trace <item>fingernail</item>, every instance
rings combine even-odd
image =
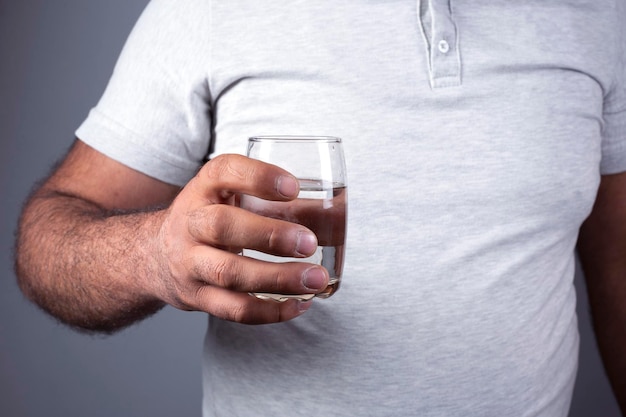
[[[303,313],[307,311],[311,306],[313,302],[312,300],[307,300],[309,301],[298,301],[298,309],[300,313]]]
[[[298,182],[295,178],[288,176],[282,176],[277,179],[276,189],[283,196],[288,198],[292,198],[297,196],[299,188]]]
[[[315,291],[320,290],[326,287],[327,283],[326,275],[322,269],[318,267],[312,267],[304,272],[302,283],[307,289]]]
[[[316,236],[310,232],[300,231],[297,236],[296,248],[296,252],[301,255],[305,256],[309,256],[313,254],[317,249],[317,244],[318,244]]]

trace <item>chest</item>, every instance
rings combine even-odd
[[[518,218],[555,217],[576,229],[591,208],[597,187],[601,145],[603,89],[608,82],[610,46],[601,40],[606,11],[587,2],[553,5],[506,2],[419,2],[407,1],[379,2],[255,2],[243,0],[215,5],[210,82],[214,93],[215,153],[244,152],[247,136],[270,134],[305,134],[342,136],[348,164],[351,203],[357,215],[381,215],[420,221],[422,212],[445,214],[453,219],[472,211],[509,221]],[[453,78],[459,82],[438,84],[436,77]],[[409,199],[414,205],[396,204]],[[439,41],[446,40],[447,50]]]

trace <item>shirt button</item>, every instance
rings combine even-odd
[[[438,44],[438,49],[441,53],[446,54],[450,49],[449,43],[445,40],[440,40]]]

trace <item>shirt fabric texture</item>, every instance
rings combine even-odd
[[[245,153],[248,137],[258,135],[326,135],[342,137],[347,161],[349,210],[346,260],[341,288],[330,300],[317,300],[305,315],[286,323],[250,327],[209,317],[204,352],[204,416],[551,416],[567,416],[576,374],[579,342],[573,282],[578,229],[592,208],[601,175],[626,171],[626,125],[625,2],[620,0],[518,1],[492,0],[346,1],[316,0],[152,0],[130,36],[103,97],[76,133],[88,145],[136,170],[172,184],[185,185],[206,159],[222,153]]]

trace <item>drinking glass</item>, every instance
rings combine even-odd
[[[318,248],[312,256],[305,258],[280,257],[248,249],[243,249],[243,255],[266,261],[277,262],[304,262],[320,264],[328,270],[330,278],[327,288],[319,294],[290,294],[250,293],[257,298],[281,302],[290,299],[308,300],[314,297],[328,298],[338,290],[342,275],[346,229],[347,188],[345,162],[340,138],[323,136],[258,136],[249,138],[247,156],[265,162],[278,166],[288,171],[298,179],[300,186],[300,191],[297,199],[287,202],[270,201],[242,194],[240,205],[244,209],[267,217],[280,219],[304,225],[316,234],[318,241]]]

